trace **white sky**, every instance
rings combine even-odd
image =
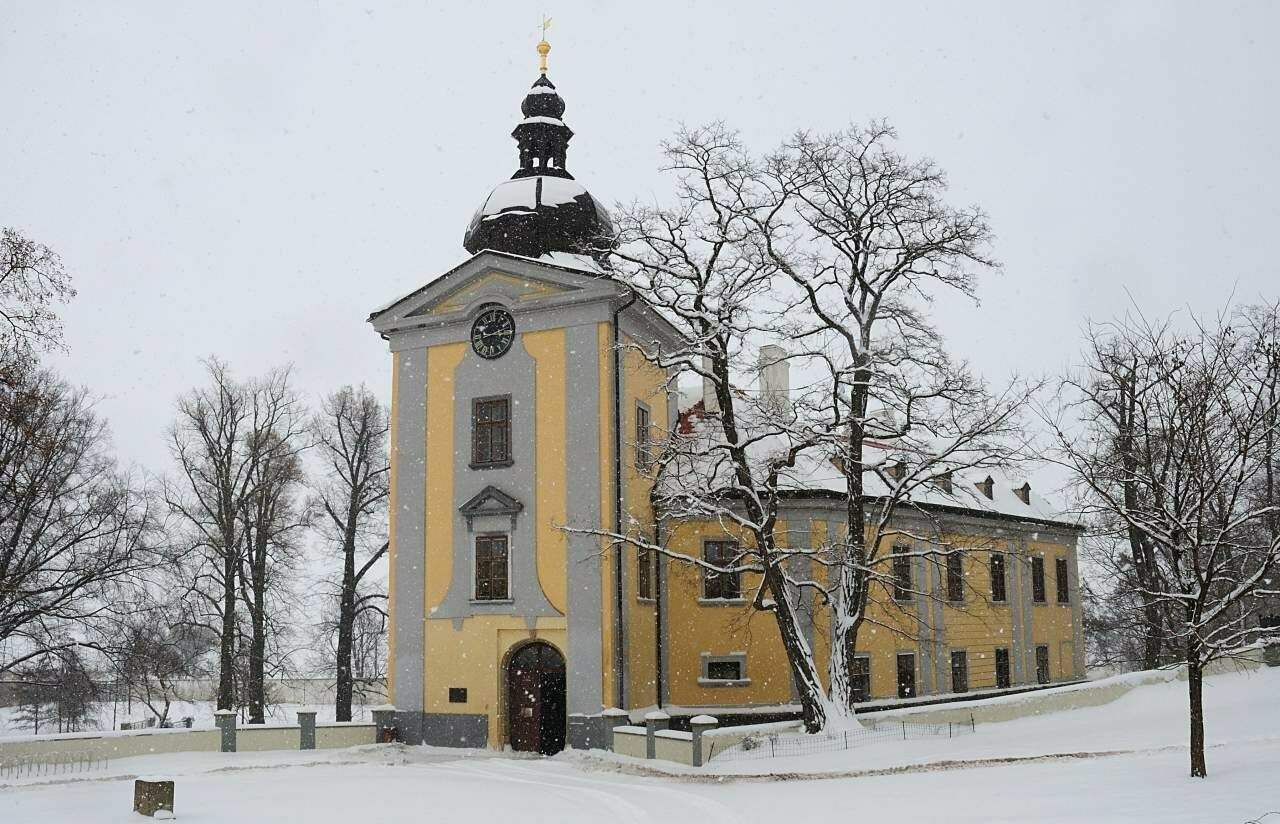
[[[217,353],[245,375],[292,361],[300,388],[312,396],[361,380],[388,396],[390,358],[365,320],[369,310],[462,261],[461,234],[487,189],[513,172],[519,101],[536,74],[537,7],[527,3],[327,2],[197,3],[0,2],[0,225],[14,226],[60,252],[81,294],[64,314],[70,351],[56,366],[100,394],[122,457],[158,471],[169,468],[164,435],[176,395],[200,380],[199,359]],[[1059,371],[1078,351],[1083,319],[1121,313],[1130,299],[1157,314],[1188,306],[1206,310],[1277,293],[1280,279],[1265,243],[1280,224],[1280,167],[1275,86],[1280,79],[1279,3],[845,3],[630,3],[553,3],[551,77],[568,103],[565,119],[576,132],[567,167],[602,200],[665,197],[656,147],[679,124],[724,119],[764,150],[800,126],[822,130],[883,116],[898,126],[908,152],[931,155],[950,173],[955,203],[982,205],[991,215],[1005,272],[983,283],[980,309],[941,301],[937,319],[957,350],[991,378]]]

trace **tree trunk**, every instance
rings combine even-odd
[[[813,659],[812,652],[799,624],[785,579],[779,570],[771,568],[766,572],[769,591],[774,601],[773,612],[787,656],[793,681],[801,703],[802,717],[806,732],[815,733],[820,732],[827,722],[827,704]]]
[[[855,702],[852,687],[857,638],[865,608],[867,585],[867,558],[863,468],[865,429],[863,423],[866,410],[866,388],[871,377],[868,370],[860,369],[855,372],[849,408],[847,463],[844,469],[846,480],[846,536],[835,559],[834,569],[839,578],[832,618],[831,649],[829,669],[831,703],[852,716]]]
[[[341,722],[350,721],[353,689],[352,668],[352,647],[356,589],[355,566],[355,548],[354,533],[348,529],[348,534],[344,539],[344,572],[341,590],[336,659],[336,683],[335,720]]]
[[[265,724],[265,680],[264,676],[266,631],[265,626],[265,586],[260,575],[256,578],[253,589],[254,603],[252,610],[252,635],[250,645],[248,679],[249,724]]]
[[[1193,636],[1188,642],[1188,681],[1190,717],[1190,753],[1192,777],[1207,777],[1204,748],[1204,717],[1202,691],[1203,672],[1197,640]]]
[[[233,710],[235,691],[234,674],[235,662],[234,658],[236,634],[235,605],[237,600],[236,581],[237,557],[229,542],[223,556],[223,585],[222,626],[220,642],[219,681],[217,708],[221,710]]]

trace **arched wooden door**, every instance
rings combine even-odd
[[[507,708],[509,743],[514,750],[553,754],[563,749],[565,741],[566,719],[566,687],[565,662],[558,650],[545,642],[535,642],[519,648],[511,657],[507,669]]]

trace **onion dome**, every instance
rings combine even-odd
[[[510,179],[496,186],[481,203],[464,235],[464,247],[473,254],[486,248],[534,258],[553,252],[596,254],[610,245],[614,230],[606,211],[566,168],[567,146],[574,133],[562,119],[566,104],[546,75],[545,57],[550,48],[544,39],[537,48],[542,56],[542,70],[521,104],[522,119],[512,132],[519,150],[519,167]]]

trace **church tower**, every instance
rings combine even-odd
[[[502,747],[545,752],[604,743],[603,708],[652,702],[653,673],[627,656],[653,663],[653,606],[635,595],[635,559],[625,562],[617,547],[583,530],[610,530],[634,517],[647,523],[648,490],[630,455],[638,425],[665,432],[675,419],[674,401],[666,391],[666,375],[626,350],[627,341],[669,340],[675,332],[608,273],[605,256],[614,242],[609,214],[567,169],[571,131],[563,120],[566,104],[547,75],[547,41],[538,44],[542,69],[524,99],[513,135],[518,147],[518,168],[486,195],[463,235],[469,259],[371,315],[368,321],[388,344],[393,357],[389,689],[399,737],[410,743]],[[632,625],[649,636],[630,650],[625,639]]]

